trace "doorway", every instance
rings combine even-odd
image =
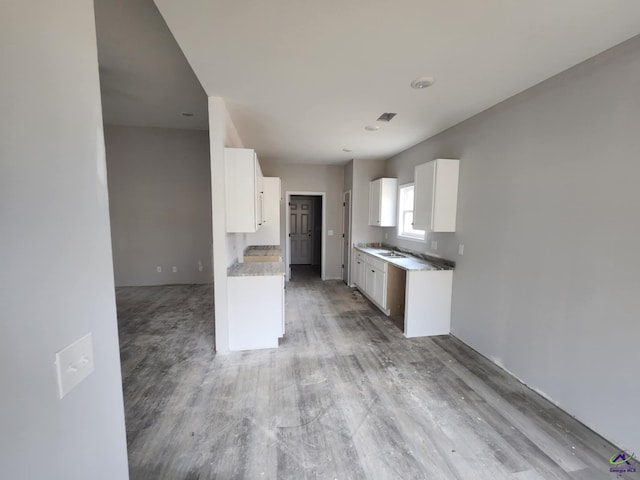
[[[290,225],[291,265],[313,265],[314,256],[315,230],[315,199],[312,197],[298,196],[292,196],[289,204],[290,210]]]
[[[326,220],[325,207],[325,192],[286,192],[287,199],[286,204],[286,264],[287,280],[291,279],[292,270],[305,270],[305,275],[314,274],[325,280],[325,249],[324,240]]]

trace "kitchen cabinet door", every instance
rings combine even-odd
[[[264,219],[264,185],[262,171],[257,157],[253,149],[225,148],[226,208],[227,232],[234,232],[251,233],[255,232],[262,226]]]
[[[364,290],[365,289],[366,277],[366,265],[363,259],[359,259],[357,263],[357,274],[359,283],[357,284],[360,288]]]
[[[369,201],[369,225],[373,226],[388,227],[396,226],[397,208],[397,179],[393,178],[382,178],[374,181],[370,182]]]
[[[278,339],[284,335],[284,275],[264,276],[230,276],[227,280],[228,289],[227,294],[228,298],[229,338],[229,347],[231,351],[252,350],[278,347]],[[247,294],[251,294],[251,301],[247,301]]]
[[[458,190],[459,160],[451,159],[438,159],[415,167],[414,174],[414,229],[424,230],[434,232],[455,232],[456,224],[457,198]]]
[[[368,264],[365,264],[365,291],[367,295],[373,298],[375,290],[375,269]]]
[[[386,295],[386,274],[371,264],[365,263],[365,291],[368,296],[383,309],[385,309]]]
[[[386,274],[379,270],[375,269],[374,278],[374,286],[373,290],[372,297],[376,303],[384,309],[386,309]]]
[[[351,257],[351,283],[357,286],[361,286],[359,267],[360,261],[357,254],[356,250],[353,250]]]
[[[247,235],[247,245],[280,245],[280,237],[281,184],[280,178],[276,177],[264,177],[263,180],[263,215],[262,224],[257,232]]]

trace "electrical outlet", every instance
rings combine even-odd
[[[175,273],[178,271],[177,266],[173,266],[172,268],[172,272]]]
[[[157,273],[161,273],[162,271],[162,267],[160,266],[158,266],[156,267]]]
[[[334,234],[334,230],[328,230],[327,235],[329,236],[333,236]]]
[[[459,244],[458,249],[458,255],[462,256],[464,253],[464,244]]]
[[[203,265],[201,260],[199,260],[198,263],[198,269],[201,273],[203,270]]]
[[[55,362],[57,373],[58,389],[60,400],[66,395],[91,373],[94,371],[94,364],[92,342],[92,334],[90,333],[63,349],[57,353]]]
[[[432,240],[431,243],[431,249],[433,250],[437,250],[437,240]]]

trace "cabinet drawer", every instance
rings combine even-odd
[[[387,266],[388,264],[384,260],[378,259],[372,256],[368,255],[367,254],[365,260],[371,267],[386,273],[387,271]]]

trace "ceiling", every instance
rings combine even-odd
[[[167,128],[208,129],[207,96],[157,9],[152,0],[94,0],[104,122],[108,124]],[[193,113],[194,117],[184,117],[183,113]]]
[[[533,2],[506,0],[326,0],[319,2],[292,0],[193,0],[186,2],[155,0],[170,32],[149,0],[96,0],[99,49],[106,123],[136,124],[190,128],[181,121],[191,121],[194,128],[206,128],[206,99],[170,33],[174,35],[208,96],[223,96],[245,145],[256,149],[261,159],[290,163],[343,163],[352,158],[387,158],[598,53],[640,33],[640,3],[635,0],[540,0]],[[412,89],[409,82],[422,75],[435,77],[434,86],[421,90]],[[375,122],[384,111],[398,113],[390,123]],[[192,119],[177,118],[187,108],[197,114]],[[366,125],[380,125],[379,131],[364,131]]]

